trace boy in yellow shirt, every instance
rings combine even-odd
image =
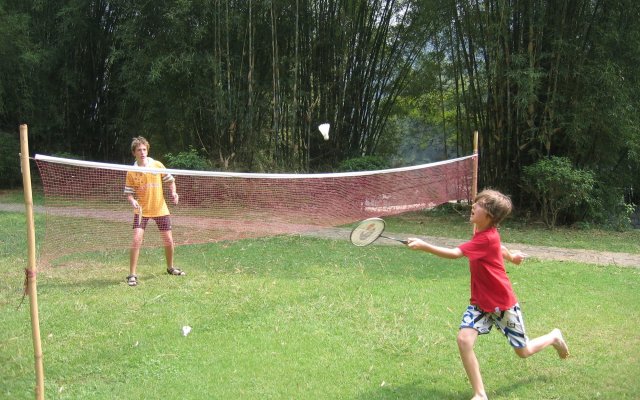
[[[163,183],[168,184],[174,204],[178,204],[179,198],[176,190],[175,179],[171,174],[164,174],[148,172],[127,171],[126,180],[124,192],[127,196],[129,202],[135,209],[133,226],[134,234],[130,255],[130,273],[127,277],[127,283],[131,286],[137,286],[137,264],[146,226],[150,218],[154,220],[161,234],[165,251],[167,271],[170,275],[184,276],[185,272],[173,266],[174,248],[174,243],[172,235],[170,214],[164,198]],[[136,159],[134,166],[158,169],[165,169],[164,165],[148,156],[150,145],[146,139],[140,136],[133,139],[131,146],[132,153]]]

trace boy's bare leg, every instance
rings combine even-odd
[[[564,359],[569,356],[569,350],[561,332],[559,329],[554,329],[549,333],[529,341],[526,347],[517,349],[514,349],[520,358],[526,358],[538,352],[551,345],[555,348],[560,358]]]
[[[163,241],[167,268],[168,270],[175,266],[173,264],[174,258],[174,244],[172,236],[172,231],[161,231]]]
[[[144,229],[135,228],[134,231],[134,236],[131,248],[130,255],[130,275],[136,275],[137,265],[139,257],[140,250],[144,234]]]
[[[485,400],[487,399],[480,371],[479,363],[474,351],[474,345],[479,333],[475,329],[467,328],[462,328],[459,331],[457,340],[460,356],[467,375],[475,395],[471,400]]]

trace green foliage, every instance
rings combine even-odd
[[[8,133],[0,132],[0,188],[10,188],[15,187],[21,184],[22,180],[19,154],[20,152],[20,143],[17,137]]]
[[[210,162],[206,158],[199,154],[198,150],[190,146],[189,151],[180,152],[176,154],[168,153],[164,155],[167,161],[167,167],[175,169],[198,170],[210,170]]]
[[[55,157],[65,158],[69,159],[78,160],[83,160],[85,159],[81,156],[67,151],[61,151],[51,154]]]
[[[597,203],[598,207],[589,207],[585,216],[583,224],[589,221],[593,221],[598,225],[610,229],[621,231],[625,231],[631,229],[631,217],[635,209],[635,205],[625,201],[625,197],[622,189],[607,185],[599,188],[596,191]]]
[[[524,167],[522,180],[524,191],[536,199],[540,207],[540,217],[550,227],[555,227],[562,213],[566,213],[573,207],[584,205],[599,206],[598,201],[594,194],[594,187],[595,181],[593,172],[579,169],[574,167],[569,159],[565,157],[553,157],[542,159],[534,164]]]
[[[338,167],[338,171],[346,172],[365,171],[371,171],[384,169],[389,168],[389,164],[384,158],[377,156],[364,156],[362,157],[351,158],[341,162]]]
[[[519,197],[521,168],[551,154],[565,156],[594,172],[603,193],[619,187],[640,188],[640,76],[639,72],[640,2],[629,0],[606,2],[578,0],[507,2],[492,0],[484,2],[375,2],[364,0],[337,0],[325,8],[320,0],[294,4],[286,1],[257,2],[196,0],[171,1],[119,0],[103,2],[6,0],[0,6],[0,127],[11,132],[21,121],[30,123],[30,139],[44,155],[67,150],[91,160],[122,161],[130,156],[126,146],[133,131],[149,138],[157,155],[195,145],[224,168],[256,171],[327,170],[352,155],[398,154],[395,166],[470,154],[473,130],[480,130],[481,181],[484,186],[500,187]],[[332,122],[331,141],[323,142],[315,131],[318,121]],[[616,183],[598,171],[603,165],[615,169]]]

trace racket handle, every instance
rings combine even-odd
[[[408,240],[404,239],[400,239],[392,237],[381,235],[379,236],[387,239],[396,241],[406,245],[408,244]]]

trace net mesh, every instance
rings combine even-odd
[[[171,213],[173,236],[176,245],[197,244],[285,234],[298,234],[324,230],[372,217],[379,217],[426,209],[452,200],[470,200],[474,155],[420,166],[369,172],[326,174],[250,174],[192,171],[168,169],[163,171],[173,174],[180,199],[179,204],[173,205],[165,184],[165,197]],[[37,155],[35,159],[42,180],[44,192],[45,232],[39,247],[39,268],[63,263],[65,257],[73,254],[131,248],[133,209],[123,193],[127,171],[161,171],[114,164],[96,163]],[[156,225],[149,221],[143,246],[162,246]]]

